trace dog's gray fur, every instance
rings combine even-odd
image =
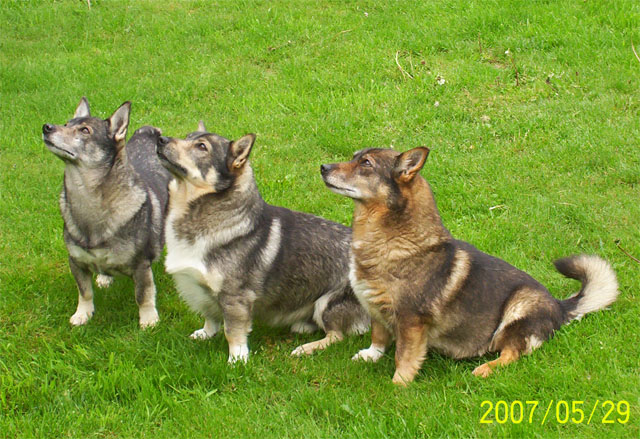
[[[205,316],[205,326],[192,334],[192,338],[201,339],[212,337],[224,321],[224,331],[229,344],[229,362],[248,359],[247,339],[254,317],[270,325],[291,325],[294,332],[307,332],[321,327],[327,334],[324,339],[299,346],[292,354],[297,355],[313,352],[341,339],[344,333],[363,333],[369,325],[369,316],[358,302],[349,284],[348,274],[351,233],[349,228],[315,216],[269,205],[263,200],[256,185],[248,158],[255,136],[247,135],[234,142],[206,131],[201,123],[198,132],[190,134],[185,140],[161,137],[158,144],[158,154],[162,162],[176,177],[169,186],[170,198],[166,229],[167,255],[165,263],[167,271],[172,274],[181,295],[193,310]]]
[[[151,262],[160,255],[163,247],[163,228],[168,198],[167,187],[170,175],[160,164],[153,152],[161,131],[148,125],[136,131],[125,148],[125,139],[129,122],[130,103],[126,102],[107,120],[91,117],[88,101],[83,96],[72,119],[65,125],[44,124],[43,139],[48,149],[65,162],[64,183],[60,198],[60,208],[64,222],[64,240],[69,253],[69,266],[79,289],[79,300],[77,310],[70,320],[73,325],[84,325],[94,313],[92,279],[92,273],[98,274],[97,283],[102,287],[111,283],[110,275],[120,274],[130,276],[134,279],[141,327],[152,326],[158,321],[155,299],[156,292],[151,269]]]

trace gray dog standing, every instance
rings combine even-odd
[[[101,287],[109,286],[113,275],[122,274],[133,278],[135,285],[135,295],[139,308],[139,323],[142,328],[155,325],[159,319],[155,304],[156,291],[151,268],[152,262],[160,255],[163,247],[165,213],[168,200],[167,186],[171,176],[159,162],[155,154],[155,147],[161,131],[148,125],[136,131],[128,143],[124,142],[129,124],[130,102],[125,102],[106,120],[92,117],[87,99],[82,98],[72,119],[64,125],[44,124],[43,139],[47,148],[65,163],[64,183],[60,198],[60,208],[64,223],[64,239],[69,255],[69,266],[78,286],[79,298],[77,309],[70,319],[71,325],[84,325],[94,314],[92,273],[98,274],[96,282]]]

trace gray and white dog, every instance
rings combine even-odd
[[[292,355],[309,354],[342,339],[346,333],[362,333],[369,328],[369,316],[357,300],[349,284],[349,251],[352,231],[345,226],[311,215],[269,205],[262,198],[257,188],[248,158],[255,139],[253,133],[233,141],[208,132],[201,121],[197,131],[182,139],[159,137],[157,150],[160,160],[175,177],[169,186],[170,201],[166,227],[167,256],[165,262],[167,272],[172,274],[180,294],[193,310],[205,316],[205,326],[190,336],[195,339],[205,339],[214,336],[224,322],[224,332],[229,345],[229,362],[247,361],[249,352],[247,340],[254,318],[274,326],[291,326],[292,332],[310,332],[319,328],[326,332],[326,338],[297,347]]]
[[[114,274],[130,275],[135,283],[136,300],[139,306],[139,321],[142,328],[155,325],[159,319],[155,304],[156,291],[151,268],[151,262],[160,255],[163,248],[163,228],[168,198],[167,186],[171,176],[155,157],[155,147],[161,131],[148,125],[136,131],[125,148],[131,102],[125,102],[107,120],[91,117],[88,101],[83,97],[70,121],[64,125],[43,124],[43,140],[48,149],[65,162],[64,183],[60,198],[60,208],[64,222],[64,240],[69,253],[69,266],[78,286],[79,298],[77,309],[70,319],[71,325],[84,325],[94,314],[92,273],[98,274],[96,281],[100,287],[110,286]]]

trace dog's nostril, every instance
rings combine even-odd
[[[165,136],[161,136],[160,138],[159,136],[158,143],[159,145],[163,146],[169,143],[169,138]]]
[[[54,130],[54,126],[50,124],[44,124],[43,127],[43,133],[47,134],[48,133],[52,132]]]
[[[321,174],[324,175],[329,171],[329,167],[327,165],[323,164],[323,166],[322,164],[320,168],[321,170]]]

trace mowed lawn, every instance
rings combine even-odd
[[[619,248],[640,259],[640,65],[630,45],[640,46],[640,4],[636,1],[249,1],[90,1],[6,1],[0,7],[0,437],[146,438],[253,437],[276,438],[377,437],[638,437],[640,433],[640,265]],[[475,378],[470,371],[494,356],[458,362],[431,352],[415,382],[403,390],[392,385],[393,350],[376,364],[353,363],[350,356],[369,344],[369,336],[353,337],[309,358],[290,358],[290,350],[321,335],[298,335],[256,324],[250,338],[251,357],[248,365],[229,367],[224,337],[196,343],[187,336],[203,323],[180,299],[160,260],[155,266],[161,322],[155,329],[139,331],[132,281],[119,278],[110,289],[96,292],[96,314],[86,327],[71,328],[67,320],[76,308],[77,290],[68,268],[58,204],[64,164],[45,149],[41,137],[42,123],[65,123],[83,95],[88,97],[94,114],[107,118],[125,99],[133,101],[130,132],[146,124],[158,125],[167,136],[185,136],[203,118],[209,129],[230,138],[257,132],[252,161],[262,196],[271,203],[319,215],[349,225],[353,203],[325,189],[318,171],[322,163],[349,159],[355,150],[372,146],[405,149],[426,144],[432,150],[422,174],[430,181],[445,223],[454,235],[531,273],[557,297],[567,297],[579,288],[578,282],[562,278],[553,268],[553,259],[580,252],[598,254],[611,262],[619,277],[620,298],[609,310],[592,314],[563,328],[539,350],[486,379]]]

